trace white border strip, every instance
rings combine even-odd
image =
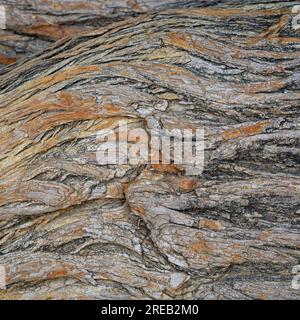
[[[0,6],[0,29],[6,29],[6,10],[5,6],[1,5]]]
[[[6,288],[6,271],[5,266],[1,265],[0,266],[0,288],[1,290],[5,290]]]

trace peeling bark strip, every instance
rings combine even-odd
[[[16,65],[0,78],[0,244],[1,248],[0,263],[6,270],[6,290],[0,290],[0,299],[100,299],[104,298],[171,299],[299,299],[299,291],[292,288],[292,268],[299,264],[300,250],[299,218],[300,210],[300,135],[299,118],[300,36],[291,26],[290,2],[274,2],[269,5],[261,6],[251,5],[228,8],[200,8],[174,9],[127,19],[69,39],[64,39],[38,56]],[[97,143],[96,135],[99,130],[117,128],[118,120],[127,119],[129,128],[151,130],[181,128],[206,129],[206,149],[205,170],[202,176],[186,177],[178,165],[117,165],[100,166],[96,160]]]

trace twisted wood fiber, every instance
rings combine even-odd
[[[7,273],[7,290],[0,290],[0,299],[100,299],[104,298],[147,299],[299,299],[299,292],[291,287],[293,265],[299,264],[299,216],[300,210],[299,115],[300,37],[291,27],[290,1],[281,2],[275,1],[259,6],[246,1],[245,5],[222,8],[176,8],[129,18],[71,38],[64,38],[42,53],[8,68],[0,78],[0,264],[5,265]],[[205,170],[201,176],[187,177],[179,165],[119,165],[100,166],[96,160],[97,141],[96,132],[104,128],[115,129],[119,120],[127,120],[130,128],[158,129],[187,128],[204,128],[206,136]]]

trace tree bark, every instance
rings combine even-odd
[[[90,31],[113,22],[121,20],[128,16],[137,16],[146,13],[168,9],[175,8],[217,7],[230,8],[238,7],[244,4],[256,4],[258,5],[267,4],[272,7],[274,5],[278,7],[282,6],[291,7],[297,4],[297,1],[257,0],[190,0],[186,1],[170,0],[119,0],[115,1],[107,0],[91,0],[87,1],[81,0],[0,0],[0,6],[5,6],[7,21],[5,30],[0,30],[0,74],[5,72],[5,66],[12,64],[25,57],[29,57],[47,48],[54,42],[64,37],[69,37],[85,31]]]
[[[291,2],[274,1],[260,6],[250,4],[220,8],[177,8],[128,18],[58,42],[40,54],[9,67],[0,78],[0,265],[6,266],[7,288],[0,291],[0,299],[160,299],[299,299],[299,292],[291,287],[292,268],[299,263],[300,164],[299,89],[300,66],[299,53],[300,43],[299,32],[292,29]],[[116,129],[119,120],[127,120],[130,128],[150,130],[180,128],[205,129],[205,169],[202,175],[191,177],[185,175],[183,166],[173,164],[99,165],[96,158],[97,143],[96,134],[101,129]]]

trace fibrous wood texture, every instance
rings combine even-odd
[[[291,287],[292,267],[299,264],[300,163],[300,135],[299,116],[300,40],[299,33],[292,29],[291,1],[262,4],[229,5],[214,1],[224,8],[194,6],[205,3],[200,1],[182,5],[191,8],[176,8],[127,18],[89,32],[61,40],[39,55],[8,68],[0,78],[0,250],[0,262],[7,270],[7,289],[0,291],[1,299],[99,299],[103,298],[150,299],[299,299],[299,292]],[[97,141],[95,133],[104,128],[115,129],[120,119],[127,119],[130,128],[156,129],[161,128],[205,128],[205,169],[202,175],[192,177],[186,176],[179,165],[118,165],[100,166],[96,160]],[[98,2],[86,2],[91,5],[97,6]]]
[[[283,3],[286,8],[300,3],[295,1],[261,0],[189,0],[187,1],[169,0],[61,0],[0,0],[0,5],[5,6],[7,19],[5,30],[0,30],[0,73],[3,73],[3,67],[13,63],[22,58],[41,51],[46,48],[55,41],[67,36],[73,36],[83,31],[90,31],[97,28],[125,18],[127,16],[136,16],[153,11],[158,11],[173,8],[220,7],[229,8],[234,7],[238,7],[244,4],[254,4],[258,5],[277,3],[278,7]]]

